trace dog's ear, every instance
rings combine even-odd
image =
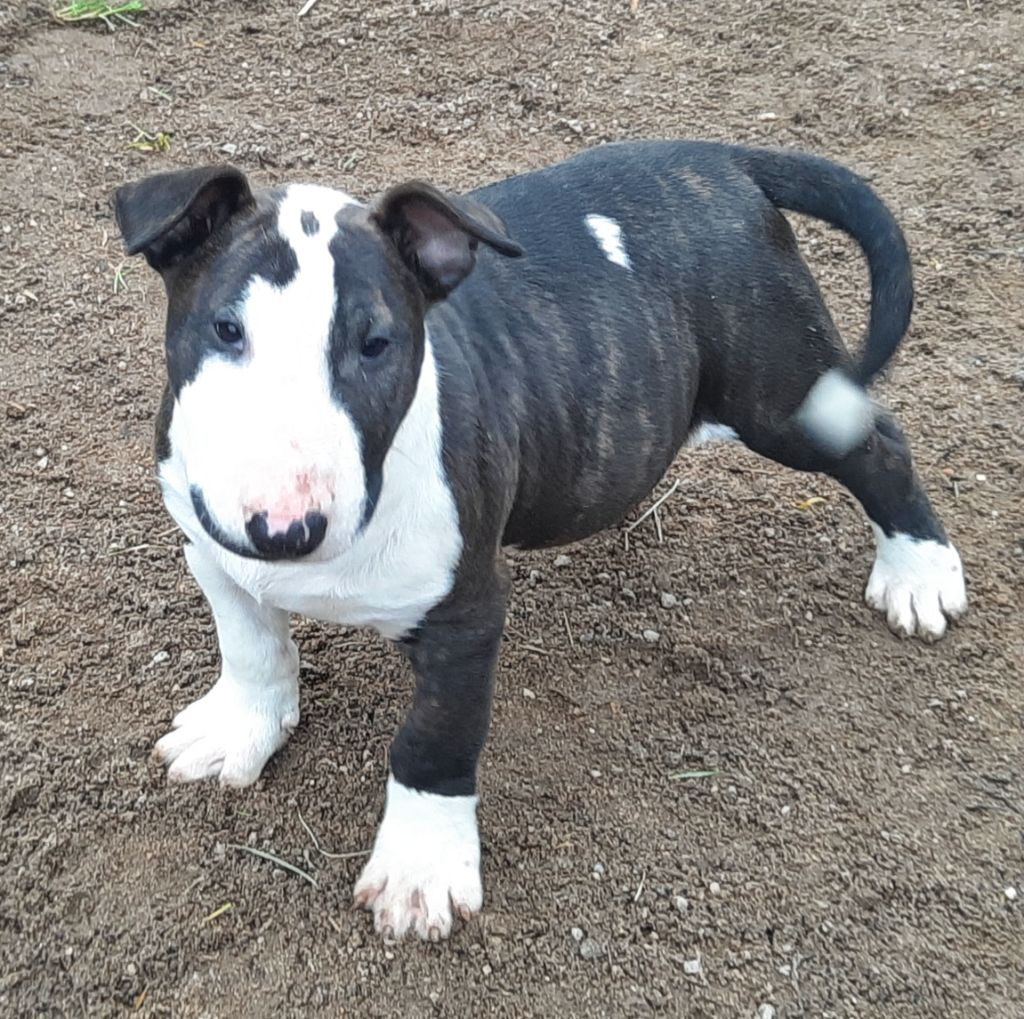
[[[478,243],[482,242],[501,254],[510,257],[519,257],[524,253],[522,248],[509,237],[504,224],[494,212],[471,199],[449,195],[424,182],[412,181],[390,188],[373,204],[372,215],[382,230],[396,246],[403,260],[417,278],[428,301],[435,301],[446,297],[471,271],[475,263]]]
[[[230,218],[253,204],[254,200],[245,175],[234,167],[225,164],[157,174],[119,188],[114,195],[115,216],[129,254],[143,253],[151,266],[161,272],[191,256]]]

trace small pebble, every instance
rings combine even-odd
[[[678,895],[673,898],[673,904],[677,911],[681,913],[686,913],[688,909],[689,905],[688,899],[684,896]]]
[[[1018,896],[1018,890],[1013,886],[1007,886],[1004,890],[1004,894],[1007,900],[1012,902],[1016,900]]]
[[[604,947],[592,939],[584,939],[579,946],[579,953],[582,958],[589,961],[593,961],[601,958],[604,954]]]
[[[522,692],[524,697],[529,700],[534,700],[536,697],[536,693],[529,688],[523,688]]]
[[[702,968],[700,957],[693,959],[685,960],[683,964],[684,972],[689,975],[700,975]]]
[[[602,777],[602,773],[600,769],[590,769],[590,776],[596,779]]]
[[[553,564],[555,568],[563,568],[571,564],[571,559],[568,555],[560,554],[554,560]]]
[[[678,599],[674,594],[667,592],[663,592],[660,597],[661,606],[666,609],[670,609],[676,607],[678,604]]]
[[[573,927],[570,929],[570,933],[573,939],[577,942],[581,942],[584,936],[584,932],[581,928],[577,927]]]
[[[170,656],[166,650],[162,650],[154,654],[151,660],[151,665],[155,665],[160,664],[169,660]]]
[[[757,1010],[757,1019],[775,1019],[776,1013],[774,1006],[769,1003],[762,1003]]]
[[[716,881],[711,881],[709,884],[709,889],[712,895],[716,895],[720,894],[721,890],[721,885]]]
[[[599,862],[594,864],[593,873],[598,876],[602,876],[605,872],[605,866]]]
[[[981,483],[987,482],[987,476],[983,473],[977,473],[976,476],[976,480]]]
[[[645,629],[643,632],[643,639],[650,643],[654,643],[660,641],[660,632],[653,629]]]

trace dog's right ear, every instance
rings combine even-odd
[[[150,265],[161,272],[187,259],[205,244],[229,218],[255,204],[246,176],[233,166],[222,164],[188,170],[160,173],[121,187],[114,194],[115,216],[129,254],[143,253]]]

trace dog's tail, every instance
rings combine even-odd
[[[803,153],[768,149],[734,148],[734,162],[743,169],[777,207],[818,218],[850,235],[862,248],[870,269],[871,303],[869,324],[861,353],[849,370],[835,368],[819,378],[796,413],[797,421],[820,446],[841,457],[863,442],[873,428],[874,408],[865,389],[890,361],[909,325],[913,306],[912,268],[905,238],[893,215],[867,182],[850,170],[822,158]]]

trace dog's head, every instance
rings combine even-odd
[[[229,550],[251,557],[274,559],[343,552],[373,512],[380,491],[384,458],[415,394],[424,352],[424,316],[430,304],[443,299],[472,271],[479,242],[509,257],[522,253],[493,213],[472,200],[447,195],[420,181],[395,186],[368,207],[335,190],[304,184],[255,194],[240,170],[223,165],[154,175],[115,193],[116,217],[130,254],[142,253],[164,280],[167,294],[166,359],[173,402],[169,443],[183,464],[196,516],[208,534]]]

